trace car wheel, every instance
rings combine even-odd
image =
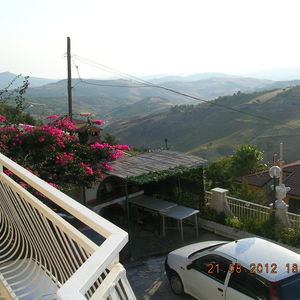
[[[170,275],[169,282],[170,280],[170,285],[172,290],[176,295],[180,295],[184,294],[184,289],[183,284],[179,276],[174,272]]]

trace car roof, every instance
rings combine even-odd
[[[263,272],[259,273],[260,276],[270,281],[277,281],[296,274],[292,272],[292,264],[297,264],[300,273],[300,255],[290,250],[272,242],[260,238],[254,237],[252,238],[248,238],[237,240],[220,246],[213,252],[219,252],[220,254],[224,254],[237,260],[237,262],[248,269],[252,266],[257,267],[258,264],[262,264]],[[287,264],[289,264],[289,268],[290,272],[287,272]],[[276,273],[271,272],[272,268]]]

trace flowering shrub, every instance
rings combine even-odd
[[[91,145],[80,143],[76,133],[76,129],[68,116],[60,118],[53,115],[46,118],[49,120],[49,124],[37,127],[31,126],[14,126],[10,125],[4,116],[0,116],[0,148],[0,152],[7,156],[30,171],[46,181],[51,185],[57,186],[61,189],[65,190],[70,188],[74,185],[89,187],[96,181],[103,177],[103,171],[112,169],[108,162],[115,160],[124,155],[124,150],[130,150],[129,146],[123,145],[111,145],[107,143],[101,143],[97,142]],[[8,176],[12,176],[11,172],[7,170],[5,172]],[[27,187],[26,183],[20,182],[25,189]],[[93,123],[100,124],[100,120],[97,120]]]

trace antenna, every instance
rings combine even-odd
[[[279,166],[281,170],[281,171],[279,179],[279,185],[281,185],[283,181],[283,162],[284,164],[283,157],[283,144],[284,143],[280,142],[280,151],[279,162]]]

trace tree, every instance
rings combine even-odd
[[[14,124],[23,123],[31,123],[29,124],[35,123],[34,119],[28,114],[24,114],[24,110],[29,107],[25,100],[25,94],[30,84],[28,80],[30,78],[27,76],[24,77],[23,83],[20,87],[12,88],[14,82],[22,75],[17,75],[4,89],[0,90],[0,95],[1,113],[5,115],[7,120]],[[9,109],[9,106],[5,105],[12,101],[16,102],[15,103],[15,108]],[[4,114],[3,112],[4,109]]]
[[[217,187],[229,188],[232,182],[231,166],[232,164],[232,157],[225,157],[209,165],[204,169],[205,179],[205,188],[209,190],[210,189]]]
[[[205,169],[206,187],[210,189],[216,187],[221,187],[225,188],[232,189],[233,179],[256,172],[260,171],[266,168],[266,165],[262,163],[263,153],[257,149],[254,145],[243,144],[237,147],[233,155],[228,157],[223,158],[208,166]]]
[[[256,145],[242,144],[236,150],[233,156],[232,157],[232,164],[231,169],[233,178],[234,177],[238,177],[250,174],[256,172],[260,171],[266,168],[266,165],[262,163],[263,157],[263,153],[257,149]]]

